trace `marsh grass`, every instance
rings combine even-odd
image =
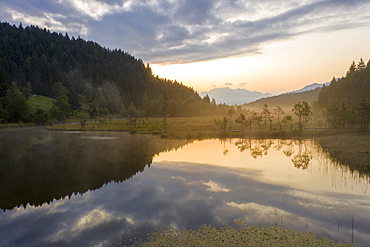
[[[183,118],[149,118],[127,119],[119,120],[101,119],[93,121],[89,121],[84,124],[58,125],[47,127],[50,130],[76,130],[80,131],[83,130],[92,131],[96,130],[103,131],[125,131],[133,133],[151,134],[160,135],[163,137],[176,138],[202,138],[219,137],[220,131],[214,123],[213,117],[185,117]]]
[[[295,131],[263,131],[256,126],[253,126],[252,130],[248,129],[240,130],[239,126],[235,124],[225,130],[221,130],[220,126],[217,125],[217,121],[222,117],[207,116],[209,117],[188,117],[148,118],[126,119],[117,120],[105,119],[89,120],[84,124],[80,124],[80,119],[77,124],[57,125],[46,128],[50,130],[67,130],[71,131],[76,130],[81,131],[85,130],[116,131],[125,131],[133,133],[152,134],[160,135],[166,138],[174,138],[179,139],[183,138],[192,139],[223,138],[240,138],[238,137],[248,138],[304,138],[323,135],[324,131],[305,131],[301,132]]]
[[[241,220],[234,220],[235,226],[228,226],[217,228],[207,225],[202,226],[199,230],[187,230],[189,229],[178,230],[172,227],[163,227],[159,229],[154,233],[150,233],[148,239],[137,241],[133,246],[141,247],[172,246],[178,246],[182,247],[195,246],[277,246],[355,246],[347,243],[338,243],[326,237],[318,237],[309,232],[303,232],[295,231],[279,227],[266,227],[250,226]],[[118,242],[117,245],[121,246],[125,246],[123,242]]]
[[[352,133],[347,133],[337,134],[325,136],[320,136],[315,138],[321,146],[323,150],[327,152],[332,160],[336,161],[336,163],[348,166],[352,171],[355,170],[359,171],[362,175],[370,176],[370,132],[364,132],[358,133],[354,132]]]

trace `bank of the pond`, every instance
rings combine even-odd
[[[63,124],[45,127],[49,130],[62,131],[122,131],[129,132],[133,134],[150,134],[159,135],[165,138],[173,138],[180,139],[184,138],[191,139],[222,138],[280,138],[284,139],[291,138],[313,138],[325,136],[341,134],[350,132],[357,133],[357,130],[331,130],[319,129],[300,131],[285,129],[281,131],[269,130],[254,126],[254,128],[242,129],[236,125],[222,130],[213,117],[187,117],[185,118],[153,118],[131,119],[119,120],[103,119],[87,122],[82,119],[79,123],[71,124]]]
[[[238,225],[235,227],[227,226],[218,229],[212,226],[205,225],[198,230],[187,230],[189,229],[178,230],[171,227],[164,227],[156,232],[150,234],[150,237],[146,240],[140,240],[132,246],[142,247],[171,246],[178,246],[182,247],[195,246],[207,246],[211,247],[216,246],[254,246],[312,246],[356,246],[352,244],[342,242],[338,243],[326,237],[318,237],[309,232],[301,232],[275,226],[276,227],[265,227],[249,226],[244,222],[240,220],[234,222]],[[116,242],[120,246],[126,246],[124,242]]]
[[[35,125],[31,123],[10,123],[8,124],[0,124],[0,130],[3,129],[9,129],[18,128],[31,127]]]
[[[352,171],[357,170],[360,174],[370,176],[370,132],[362,132],[360,133],[346,133],[331,135],[323,136],[319,136],[315,138],[319,143],[324,150],[329,153],[331,158],[341,164],[348,166]]]

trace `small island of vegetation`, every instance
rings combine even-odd
[[[180,230],[169,227],[164,227],[153,233],[149,234],[151,236],[146,240],[138,240],[133,246],[141,247],[172,246],[179,246],[183,247],[192,246],[226,246],[254,246],[309,246],[355,246],[347,243],[338,243],[328,238],[320,238],[309,232],[302,232],[294,231],[280,227],[262,227],[250,226],[241,220],[235,220],[236,227],[228,226],[217,229],[211,226],[205,225],[197,230],[192,230],[184,229]],[[117,246],[126,246],[124,242],[117,241]]]

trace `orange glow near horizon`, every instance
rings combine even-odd
[[[347,170],[334,165],[332,161],[323,153],[319,153],[313,142],[307,140],[300,151],[304,152],[304,146],[307,152],[312,158],[307,169],[302,169],[294,167],[292,160],[295,155],[299,153],[299,145],[291,140],[286,140],[286,144],[282,143],[279,144],[280,140],[251,140],[251,147],[260,149],[270,141],[272,142],[272,146],[264,153],[256,158],[253,158],[250,153],[251,149],[247,149],[242,152],[236,147],[235,143],[238,139],[223,141],[213,139],[211,140],[196,141],[177,150],[158,154],[153,159],[153,166],[156,163],[162,163],[174,166],[178,165],[195,164],[222,167],[229,169],[237,170],[254,176],[258,179],[292,187],[317,191],[340,191],[344,193],[349,189],[353,193],[361,195],[368,189],[365,179],[363,184],[360,178],[355,178],[356,175]],[[291,156],[287,156],[283,151],[292,151]],[[281,149],[276,150],[276,145],[281,145]],[[289,143],[293,145],[289,147]]]
[[[370,41],[370,30],[366,27],[362,27],[354,29],[337,31],[328,33],[316,33],[303,35],[287,40],[283,40],[267,44],[261,49],[261,53],[248,56],[227,58],[205,62],[166,65],[152,64],[153,73],[159,75],[159,77],[180,81],[185,85],[192,87],[199,92],[208,91],[216,87],[243,88],[250,91],[266,92],[275,94],[299,89],[309,84],[316,83],[324,83],[330,81],[334,77],[340,77],[344,76],[352,61],[358,62],[361,57],[366,63],[370,57],[370,50],[367,48]]]

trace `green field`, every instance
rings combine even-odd
[[[158,118],[146,118],[124,119],[117,120],[110,118],[102,118],[94,120],[86,118],[80,118],[76,124],[60,125],[49,126],[46,128],[50,130],[87,131],[125,131],[133,133],[150,134],[160,135],[167,138],[175,138],[179,139],[183,138],[192,139],[221,138],[236,138],[240,137],[247,138],[286,138],[313,137],[331,135],[341,131],[315,130],[317,131],[291,131],[288,127],[282,131],[278,131],[274,130],[270,131],[253,125],[251,130],[248,128],[241,130],[239,125],[234,123],[227,126],[226,130],[222,130],[218,122],[223,118],[222,116],[214,117],[209,116],[207,117],[180,117]]]
[[[51,109],[54,99],[52,98],[40,95],[33,95],[30,97],[31,98],[27,100],[31,107],[32,108],[38,110],[36,109],[41,109],[45,111],[49,111]]]
[[[58,125],[46,127],[50,130],[89,130],[93,131],[97,130],[102,131],[127,131],[133,133],[151,134],[160,135],[163,137],[180,138],[201,138],[218,137],[220,133],[219,129],[216,125],[213,117],[182,117],[177,118],[141,118],[131,119],[113,120],[109,118],[100,119],[96,120],[86,119],[86,123],[82,118],[79,123],[70,125]]]

